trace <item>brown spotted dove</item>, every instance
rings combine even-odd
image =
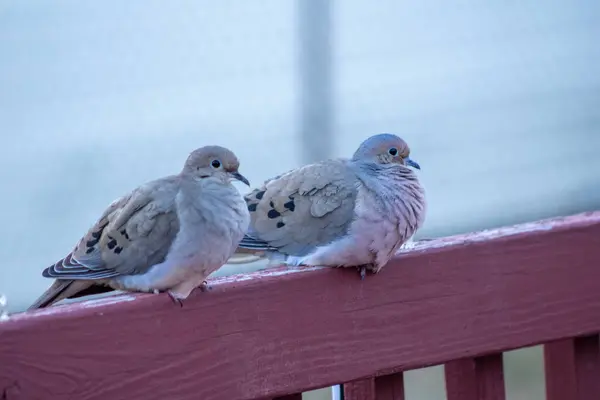
[[[248,227],[250,219],[246,204],[237,189],[231,183],[232,179],[249,183],[238,171],[239,163],[237,157],[228,149],[217,146],[208,146],[192,151],[179,174],[148,182],[113,202],[68,255],[42,272],[45,277],[56,278],[55,282],[29,309],[44,307],[63,299],[93,293],[98,285],[118,290],[152,292],[167,291],[172,298],[181,304],[193,289],[201,285],[208,275],[222,266],[233,253]]]
[[[289,171],[268,181],[245,196],[251,218],[249,231],[242,240],[236,254],[246,253],[265,255],[272,260],[284,259],[287,264],[298,265],[344,267],[349,266],[358,267],[363,278],[366,270],[377,272],[388,262],[402,244],[407,241],[424,222],[426,207],[424,191],[411,167],[420,169],[419,165],[409,158],[409,146],[400,138],[391,134],[381,134],[370,137],[362,143],[351,159],[337,159],[320,162]]]

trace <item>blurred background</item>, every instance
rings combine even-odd
[[[362,140],[373,133],[393,132],[406,139],[422,169],[419,175],[428,192],[429,210],[425,226],[417,237],[433,237],[600,208],[600,2],[592,0],[502,1],[380,0],[376,2],[307,0],[217,1],[40,1],[0,0],[0,129],[2,136],[0,177],[6,185],[2,197],[0,292],[7,296],[9,312],[24,310],[51,282],[40,276],[43,268],[66,254],[110,202],[145,181],[178,172],[190,150],[211,143],[233,148],[241,160],[241,170],[254,185],[284,170],[327,157],[350,156]],[[541,349],[533,348],[507,353],[505,366],[509,399],[544,399]],[[409,400],[444,399],[443,370],[437,367],[407,373],[407,391]],[[248,266],[226,265],[218,275],[261,268],[261,263]],[[330,389],[305,394],[306,399],[331,399]]]

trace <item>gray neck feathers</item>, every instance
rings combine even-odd
[[[231,185],[223,183],[211,178],[206,178],[199,181],[189,180],[183,180],[181,184],[181,189],[176,199],[180,214],[184,209],[188,219],[203,220],[205,224],[210,224],[216,228],[226,224],[229,216],[240,212],[234,206],[238,197],[242,199],[236,189]]]
[[[362,185],[375,198],[381,207],[381,211],[393,217],[401,217],[416,230],[422,225],[425,215],[426,205],[424,189],[419,182],[415,173],[408,167],[397,164],[378,164],[370,162],[354,162],[350,163]]]

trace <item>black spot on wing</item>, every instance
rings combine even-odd
[[[290,211],[293,212],[295,211],[295,204],[293,199],[291,199],[291,200],[285,203],[284,202],[284,207]]]
[[[127,229],[124,229],[120,231],[120,234],[124,236],[127,240],[131,240],[130,239],[126,230]]]
[[[286,223],[279,221],[281,222],[278,222],[276,226],[278,227],[276,228],[281,228],[286,225],[284,224]]]
[[[118,246],[116,248],[115,246],[114,253],[116,254],[120,254],[122,252],[123,248]]]
[[[267,214],[268,218],[273,219],[279,217],[281,215],[277,210],[273,209],[271,209]]]
[[[117,246],[117,241],[109,236],[109,239],[112,239],[107,243],[107,247],[112,250],[114,248]]]
[[[248,209],[251,213],[252,212],[256,211],[257,206],[256,202],[255,204],[252,204],[248,205]]]
[[[260,191],[256,193],[255,197],[256,199],[261,200],[263,197],[265,193],[265,191]]]

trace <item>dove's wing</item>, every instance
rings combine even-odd
[[[240,248],[263,250],[276,250],[285,254],[300,256],[312,251],[315,247],[329,243],[345,234],[354,216],[354,208],[357,191],[357,178],[348,167],[345,160],[330,160],[310,165],[283,174],[266,182],[264,186],[249,193],[245,197],[251,217],[251,223],[249,231],[240,244]]]
[[[111,278],[120,275],[139,274],[144,272],[153,265],[163,261],[179,229],[179,224],[174,201],[179,186],[176,177],[170,177],[146,184],[112,203],[93,226],[79,242],[73,251],[64,258],[42,272],[45,277],[64,279],[84,279],[91,280]]]

